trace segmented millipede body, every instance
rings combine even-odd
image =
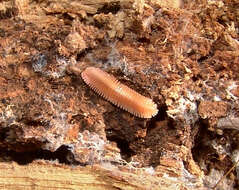
[[[92,67],[87,67],[81,74],[81,76],[85,83],[90,86],[91,90],[92,89],[97,93],[109,101],[121,108],[135,115],[136,116],[143,118],[150,118],[154,116],[158,113],[157,105],[149,98],[143,96],[125,85],[120,83],[116,78],[109,74],[98,68]]]

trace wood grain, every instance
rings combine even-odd
[[[120,190],[118,189],[127,190],[141,190],[145,189],[164,190],[164,189],[171,190],[175,190],[175,186],[176,182],[173,182],[169,180],[166,180],[161,177],[153,176],[144,172],[138,172],[120,171],[115,169],[114,167],[110,168],[104,168],[99,165],[83,167],[78,166],[73,168],[74,167],[59,164],[55,164],[47,162],[41,161],[37,161],[27,165],[19,165],[14,162],[7,162],[9,163],[0,162],[0,190],[60,190],[62,189],[67,190]],[[178,183],[178,188],[183,184]]]

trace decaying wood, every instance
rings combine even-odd
[[[65,166],[47,164],[43,164],[35,163],[24,166],[17,165],[16,163],[1,163],[0,166],[1,173],[0,178],[0,188],[3,189],[13,190],[22,189],[28,190],[33,189],[39,189],[37,190],[46,189],[50,189],[54,190],[61,189],[92,189],[90,190],[99,189],[114,189],[127,187],[129,189],[138,189],[132,184],[126,183],[116,179],[114,179],[107,174],[107,172],[103,172],[95,168],[87,167],[81,167],[73,168]]]
[[[193,1],[183,0],[5,0],[0,2],[0,189],[148,189],[187,190],[205,188],[212,189],[220,178],[224,179],[215,186],[219,189],[232,189],[238,186],[239,169],[222,178],[226,171],[230,171],[239,154],[238,120],[239,116],[239,33],[239,16],[237,0],[206,1],[202,0]],[[98,96],[87,87],[78,75],[88,67],[97,67],[116,77],[121,82],[143,95],[152,98],[160,112],[152,119],[144,119],[138,118],[114,106]],[[77,69],[78,74],[71,70],[72,65]],[[7,160],[16,162],[2,163]],[[75,166],[76,163],[86,167]],[[52,163],[48,160],[59,160]]]
[[[16,163],[0,163],[0,190],[31,190],[35,189],[40,190],[55,190],[64,189],[71,190],[75,189],[80,190],[116,190],[120,189],[135,190],[151,189],[158,190],[156,189],[165,190],[174,190],[178,189],[183,188],[184,185],[171,180],[162,180],[161,181],[162,177],[157,177],[138,173],[124,172],[117,170],[117,171],[113,168],[109,169],[105,169],[99,165],[83,167],[72,167],[64,165],[56,164],[51,164],[44,162],[39,161],[26,165],[19,165]]]

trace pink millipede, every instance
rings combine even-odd
[[[158,113],[157,105],[149,98],[143,96],[132,89],[123,84],[122,84],[115,78],[111,75],[105,72],[98,68],[92,67],[87,67],[81,74],[81,76],[85,83],[90,86],[90,88],[94,90],[97,93],[109,101],[121,108],[135,115],[136,116],[143,118],[150,118],[154,116]],[[72,70],[77,70],[76,68]]]

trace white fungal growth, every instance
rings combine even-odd
[[[230,99],[232,98],[234,100],[238,100],[238,97],[237,97],[231,93],[231,90],[236,89],[238,86],[235,81],[232,81],[230,85],[228,86],[226,90],[227,94],[227,98]]]
[[[187,93],[185,96],[179,97],[178,98],[174,103],[175,109],[171,109],[167,111],[168,116],[175,119],[177,117],[181,115],[183,116],[188,124],[193,123],[197,120],[199,116],[198,117],[197,109],[197,105],[196,101],[200,99],[201,99],[202,95],[193,93],[194,92],[187,91]]]

